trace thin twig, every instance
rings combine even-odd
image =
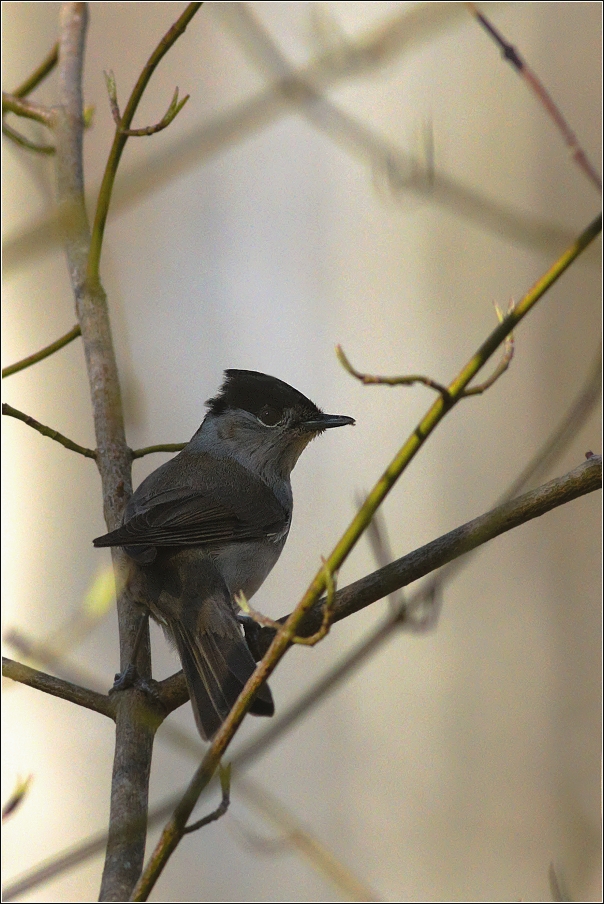
[[[57,64],[59,46],[56,42],[47,56],[36,70],[18,87],[12,92],[13,96],[21,98],[29,94],[50,73]]]
[[[150,454],[161,452],[179,452],[185,447],[186,443],[176,443],[174,444],[159,444],[137,449],[131,451],[132,459],[137,459]]]
[[[79,445],[53,429],[42,424],[30,416],[19,410],[7,403],[2,403],[2,414],[11,416],[22,421],[43,435],[52,439],[71,451],[76,452],[88,458],[97,459],[97,452],[93,450]]]
[[[586,153],[581,146],[575,134],[566,121],[561,111],[539,78],[520,56],[516,48],[506,40],[484,14],[479,11],[474,3],[467,1],[466,6],[500,48],[503,56],[515,69],[522,76],[558,129],[567,145],[571,149],[572,158],[595,186],[601,191],[602,187],[601,178],[589,160]]]
[[[5,804],[2,807],[2,823],[16,811],[23,801],[29,789],[34,776],[31,774],[24,779],[18,779],[14,788]]]
[[[104,231],[116,175],[120,159],[128,137],[127,133],[141,98],[155,69],[163,57],[184,32],[193,17],[201,6],[201,2],[189,3],[185,10],[159,43],[144,67],[130,96],[116,132],[107,162],[99,193],[92,232],[90,253],[88,264],[88,277],[93,280],[97,280]]]
[[[38,362],[51,355],[62,348],[81,335],[81,329],[78,323],[74,327],[63,336],[39,351],[17,362],[2,369],[2,378],[12,375]]]
[[[391,386],[421,384],[433,389],[445,397],[449,394],[446,386],[426,376],[416,374],[390,377],[365,373],[359,371],[354,368],[340,345],[337,345],[335,351],[338,359],[346,371],[365,385],[387,385]]]
[[[3,121],[2,124],[2,133],[19,146],[31,151],[46,155],[51,155],[57,151],[53,145],[41,144],[32,141],[13,128]]]
[[[219,772],[222,795],[222,800],[218,807],[211,813],[197,821],[185,827],[183,834],[188,834],[198,830],[222,817],[227,811],[230,804],[231,770],[231,763],[225,767],[221,765],[219,768]]]
[[[45,106],[34,102],[25,100],[3,91],[2,94],[2,115],[4,116],[7,112],[11,112],[21,117],[31,119],[41,123],[48,127],[52,127],[54,122],[54,116],[51,110]]]
[[[46,693],[69,701],[77,705],[97,712],[115,720],[116,707],[110,697],[36,670],[14,660],[3,657],[2,664],[2,672],[3,676]]]
[[[464,390],[508,335],[601,231],[601,215],[590,224],[573,244],[555,263],[494,330],[447,388],[450,401],[446,403],[442,395],[436,400],[370,492],[365,503],[326,560],[326,565],[332,574],[340,568],[362,535],[368,523],[404,470],[445,415],[462,396]],[[157,845],[132,895],[132,900],[146,900],[156,881],[182,836],[182,831],[202,791],[212,776],[260,687],[268,678],[291,644],[294,636],[300,633],[299,627],[326,587],[325,571],[322,567],[315,576],[303,597],[274,639],[264,658],[248,681],[233,708],[217,733],[207,753],[164,829]]]
[[[152,135],[166,128],[175,118],[188,100],[190,96],[186,95],[179,103],[178,99],[179,88],[176,88],[172,99],[167,111],[159,122],[154,125],[135,129],[124,127],[118,104],[117,95],[117,90],[114,73],[111,71],[105,71],[105,80],[110,103],[111,112],[115,123],[120,133],[128,137],[139,137]]]
[[[326,590],[326,597],[323,603],[323,608],[321,624],[317,631],[310,636],[294,635],[291,642],[302,645],[314,646],[324,638],[328,633],[333,621],[336,587],[336,575],[331,572],[325,559],[323,559]]]

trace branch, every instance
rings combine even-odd
[[[146,447],[135,450],[132,450],[131,454],[133,460],[153,453],[162,452],[179,452],[185,447],[186,443],[178,443],[174,444],[160,444]]]
[[[35,364],[59,350],[81,335],[81,328],[78,324],[63,336],[39,351],[17,362],[2,369],[2,379]]]
[[[128,137],[127,133],[141,98],[155,69],[163,57],[184,32],[193,17],[201,6],[201,2],[189,3],[186,9],[161,40],[147,62],[131,94],[116,132],[105,170],[99,193],[92,233],[88,273],[91,279],[96,279],[98,274],[103,236],[116,175],[120,159]]]
[[[116,707],[112,698],[107,695],[101,694],[39,671],[3,656],[2,665],[2,673],[4,677],[68,701],[114,719]]]
[[[154,125],[135,129],[127,128],[124,127],[118,104],[115,77],[113,71],[106,71],[104,74],[113,118],[119,132],[128,137],[139,137],[152,135],[166,128],[175,118],[182,109],[191,95],[186,95],[179,103],[178,99],[179,88],[176,88],[170,104],[166,112],[160,121]]]
[[[50,73],[57,64],[59,46],[56,42],[47,56],[36,70],[17,88],[12,92],[13,96],[20,98],[29,94]]]
[[[368,495],[366,501],[327,559],[325,565],[316,575],[296,608],[276,635],[264,658],[248,681],[226,720],[218,731],[209,749],[167,825],[133,893],[132,900],[146,900],[163,868],[182,837],[183,830],[201,792],[211,778],[260,687],[268,678],[291,644],[295,636],[301,633],[299,627],[326,587],[326,570],[333,574],[338,571],[362,535],[373,515],[401,474],[445,415],[463,396],[464,390],[499,346],[571,264],[601,231],[601,215],[590,224],[573,244],[532,288],[513,310],[509,312],[447,388],[448,399],[440,395]]]
[[[88,458],[97,459],[97,452],[93,450],[79,445],[53,429],[42,424],[30,416],[13,407],[7,403],[2,403],[2,414],[11,416],[25,423],[43,435],[48,437],[56,441],[69,450],[76,452]]]
[[[49,127],[53,127],[54,119],[52,112],[46,107],[42,105],[31,101],[27,101],[3,91],[2,94],[2,115],[4,116],[7,112],[11,112],[21,117],[31,119],[41,123]]]
[[[212,812],[184,829],[184,834],[188,834],[198,830],[215,821],[222,817],[227,811],[230,804],[231,768],[230,763],[227,767],[220,766],[219,770],[222,795],[222,800],[218,807]]]
[[[502,51],[503,56],[516,70],[526,82],[558,129],[572,153],[572,158],[583,172],[601,192],[602,186],[601,179],[580,144],[575,134],[566,121],[561,111],[541,81],[520,56],[515,47],[506,40],[487,18],[484,14],[479,11],[474,3],[467,2],[466,5],[472,14],[498,45]]]
[[[39,144],[29,139],[3,121],[2,124],[2,133],[19,146],[24,148],[41,154],[48,155],[54,154],[57,151],[53,145]]]

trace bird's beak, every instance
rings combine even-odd
[[[329,428],[338,427],[346,425],[354,425],[355,421],[352,417],[326,414],[322,413],[314,418],[304,422],[303,426],[305,430],[312,431],[321,431]]]

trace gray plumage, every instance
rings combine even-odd
[[[250,600],[275,564],[287,539],[293,506],[290,473],[308,441],[327,428],[355,423],[351,417],[325,415],[310,400],[281,380],[252,371],[228,370],[219,394],[208,402],[209,410],[200,428],[180,454],[146,477],[128,502],[121,527],[93,541],[96,547],[123,546],[131,561],[128,587],[134,599],[146,605],[176,643],[188,685],[197,725],[203,737],[210,740],[225,719],[255,666],[238,621],[234,595],[241,590]],[[272,715],[275,707],[267,684],[258,691],[250,711],[260,715]]]

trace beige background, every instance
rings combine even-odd
[[[189,439],[228,366],[259,369],[289,381],[330,412],[354,415],[357,427],[328,434],[306,451],[294,474],[295,517],[287,548],[254,604],[275,617],[289,610],[353,514],[355,493],[370,486],[433,400],[428,389],[362,388],[337,365],[333,346],[339,341],[358,368],[385,373],[422,372],[448,382],[494,326],[493,303],[520,297],[599,210],[599,195],[575,167],[542,109],[462,6],[455,21],[325,91],[331,102],[390,146],[418,159],[417,190],[411,192],[335,133],[282,106],[223,142],[201,144],[204,127],[265,87],[267,74],[247,55],[232,22],[233,5],[208,3],[155,74],[134,124],[159,120],[176,86],[192,97],[168,132],[128,143],[121,166],[122,201],[109,220],[102,263],[125,399],[129,443],[134,446]],[[600,900],[600,500],[596,493],[490,543],[445,590],[440,624],[428,635],[398,634],[349,681],[263,756],[248,772],[381,900],[550,900],[550,862],[573,900]],[[391,542],[397,557],[488,509],[558,423],[586,377],[600,338],[599,249],[593,249],[548,295],[518,331],[513,367],[487,394],[456,408],[419,455],[384,506]],[[107,555],[93,550],[90,539],[104,531],[96,467],[12,420],[4,418],[4,625],[42,641],[72,618]],[[106,719],[23,687],[5,686],[3,800],[19,775],[34,774],[31,792],[4,832],[5,881],[107,825],[113,729]],[[154,892],[152,900],[347,900],[348,894],[317,870],[234,787],[230,815],[182,843]],[[600,160],[600,3],[483,4],[498,25],[540,75],[594,160]],[[86,142],[86,179],[91,193],[98,184],[113,134],[101,71],[113,68],[122,105],[150,51],[184,6],[179,3],[92,3],[84,93],[97,112]],[[74,324],[73,306],[61,249],[49,248],[5,274],[4,364],[51,342]],[[249,3],[291,62],[302,64],[332,45],[343,48],[416,3]],[[4,399],[87,446],[94,443],[81,345],[77,343],[4,384]],[[320,648],[292,650],[271,681],[279,712],[366,634],[386,613],[384,601],[337,626]],[[4,236],[17,236],[52,208],[52,164],[4,144]],[[58,3],[3,3],[5,87],[15,87],[55,41]],[[68,654],[58,674],[80,670],[106,690],[118,665],[114,611]],[[103,861],[98,857],[25,896],[32,901],[95,900]],[[151,790],[153,802],[186,785],[195,763],[170,745],[162,728],[156,747]],[[600,446],[599,421],[593,416],[548,474],[563,474]],[[363,541],[339,575],[341,587],[375,567]],[[178,667],[158,630],[154,633],[154,661],[158,678]],[[434,139],[435,188],[425,187],[426,132]],[[158,455],[134,464],[135,484],[166,458]],[[185,706],[169,720],[195,736],[191,711]],[[489,203],[489,218],[470,215],[469,194]],[[259,720],[248,719],[233,749],[263,729]],[[459,187],[458,200],[443,200],[445,177]],[[52,78],[34,97],[52,103],[55,87]]]

